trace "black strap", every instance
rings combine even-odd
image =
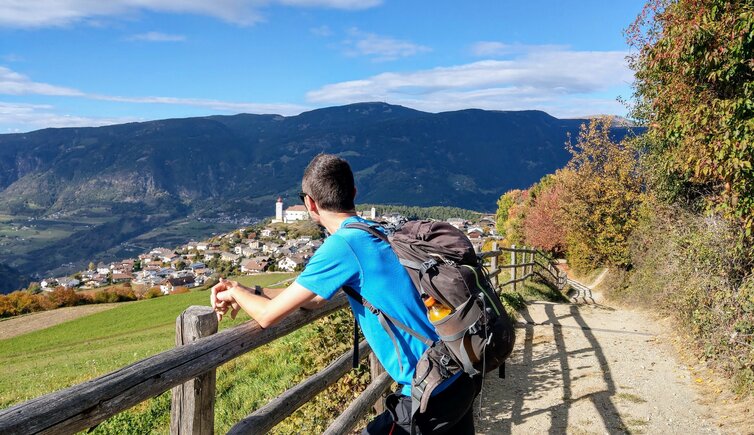
[[[354,222],[346,224],[345,228],[349,228],[360,229],[366,231],[385,242],[389,243],[389,239],[383,232],[379,230],[379,226],[375,225],[369,225],[365,223],[361,222]]]
[[[429,346],[430,346],[435,342],[417,332],[400,321],[375,307],[360,294],[350,287],[343,287],[344,292],[353,299],[378,317],[383,316],[388,321],[405,332]]]
[[[355,370],[359,365],[359,355],[358,348],[359,344],[358,333],[358,326],[355,314],[354,316],[353,341],[353,349],[352,366]]]

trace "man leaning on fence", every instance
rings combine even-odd
[[[376,307],[434,341],[438,338],[428,319],[422,300],[389,244],[359,229],[346,228],[347,224],[354,222],[372,223],[357,216],[354,204],[356,192],[352,170],[346,161],[334,155],[320,154],[310,162],[303,175],[301,198],[313,221],[322,226],[331,234],[313,256],[304,270],[288,288],[279,290],[246,287],[236,282],[224,279],[212,288],[211,303],[220,318],[230,310],[233,317],[242,308],[264,328],[271,326],[299,308],[314,308],[346,286],[353,289]],[[400,349],[397,353],[391,339],[375,315],[349,296],[350,306],[366,340],[387,372],[400,388],[385,399],[386,411],[370,422],[364,430],[364,434],[398,434],[411,432],[411,383],[417,361],[428,346],[399,328],[391,328]],[[480,385],[462,372],[438,386],[429,401],[426,411],[416,416],[414,432],[426,434],[474,434],[472,403]]]

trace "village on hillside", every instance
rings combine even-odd
[[[298,234],[286,231],[288,224],[310,221],[309,214],[303,205],[284,207],[282,198],[278,198],[275,205],[275,218],[259,228],[243,228],[199,242],[192,241],[173,249],[158,247],[132,258],[106,264],[102,262],[90,262],[88,269],[63,277],[51,277],[40,280],[40,290],[50,292],[59,287],[77,290],[92,290],[118,284],[128,284],[136,293],[158,288],[162,294],[170,294],[179,288],[192,288],[204,285],[213,274],[230,275],[256,274],[270,271],[291,272],[301,271],[322,242],[320,234]],[[473,223],[461,218],[451,218],[446,222],[465,232],[477,250],[481,249],[484,235],[495,235],[494,217],[486,216]],[[395,226],[407,219],[396,213],[378,216],[373,206],[370,213],[359,212],[361,217]]]

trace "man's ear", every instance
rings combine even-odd
[[[308,211],[313,212],[318,214],[318,207],[316,203],[310,195],[306,195],[305,197],[305,201],[308,201]]]
[[[357,189],[358,188],[354,187],[353,195],[353,199],[355,200],[357,193]]]

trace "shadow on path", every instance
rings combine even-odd
[[[536,433],[563,434],[569,426],[569,411],[578,401],[591,401],[604,428],[610,433],[626,432],[626,426],[615,404],[616,387],[607,358],[594,331],[621,334],[645,334],[632,332],[591,328],[581,314],[579,305],[543,303],[531,303],[523,313],[524,323],[519,323],[519,340],[517,347],[520,357],[511,358],[506,366],[507,379],[496,379],[491,376],[485,379],[480,414],[476,424],[478,432],[493,434],[509,434],[532,418],[537,417]],[[601,369],[603,388],[575,397],[572,390],[574,378],[571,372],[591,367],[595,359]],[[563,332],[564,327],[579,332],[587,344],[569,345]],[[542,339],[547,332],[543,327],[552,331],[552,341]],[[544,313],[546,320],[537,323],[533,317],[542,317]],[[571,325],[563,325],[561,321],[570,320]],[[540,418],[544,414],[548,415],[547,419]],[[554,389],[561,393],[553,394]]]

